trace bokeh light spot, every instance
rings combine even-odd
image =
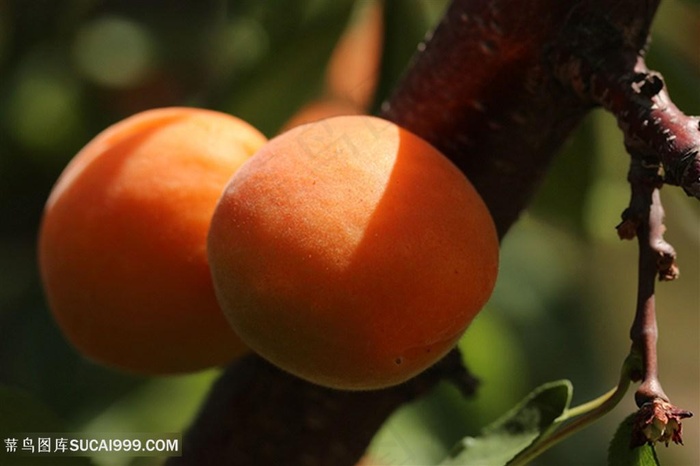
[[[28,149],[28,154],[40,157],[59,152],[71,144],[81,132],[82,128],[79,85],[76,81],[49,66],[28,66],[14,83],[6,109],[6,124],[9,131],[19,144]]]
[[[100,85],[108,87],[128,87],[136,85],[146,76],[153,63],[155,52],[154,42],[146,29],[132,21],[116,16],[110,16],[97,19],[83,26],[77,34],[73,49],[74,56],[78,70],[88,79]]]
[[[213,33],[209,53],[209,59],[211,66],[222,74],[226,74],[251,68],[265,56],[269,49],[269,38],[267,32],[257,21],[247,18],[236,18]]]

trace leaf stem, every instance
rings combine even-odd
[[[564,422],[568,420],[587,413],[596,409],[603,405],[618,393],[618,387],[615,387],[599,397],[595,399],[565,411],[559,419],[557,419],[557,422]]]
[[[572,419],[574,419],[562,428],[554,431],[550,434],[545,433],[529,447],[521,452],[508,462],[508,466],[524,466],[545,451],[577,432],[593,423],[612,410],[623,398],[631,382],[630,375],[637,361],[635,357],[628,357],[623,365],[618,385],[605,394],[595,399],[565,411],[557,420],[553,426],[554,430],[558,426]]]

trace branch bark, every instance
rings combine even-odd
[[[625,69],[618,73],[613,74],[613,70],[595,73],[591,77],[592,92],[603,106],[616,116],[619,125],[625,135],[625,144],[629,152],[651,162],[660,164],[663,170],[663,183],[680,186],[688,195],[700,199],[700,118],[686,115],[672,102],[660,73],[648,69],[642,57],[638,57],[634,67]]]
[[[528,203],[555,152],[590,107],[558,83],[547,62],[547,50],[562,34],[573,9],[582,2],[572,1],[538,0],[533,2],[477,1],[458,0],[452,3],[443,19],[428,41],[420,45],[413,62],[392,96],[383,106],[382,115],[422,136],[448,156],[471,180],[491,210],[500,235],[503,236]]]
[[[233,465],[354,465],[365,450],[377,429],[392,412],[404,403],[424,394],[440,380],[451,380],[463,389],[465,395],[473,395],[476,383],[465,371],[458,353],[453,351],[438,365],[421,374],[410,382],[387,390],[354,392],[333,390],[309,383],[278,369],[255,355],[250,355],[230,366],[214,385],[197,419],[183,440],[183,457],[170,457],[166,464],[170,466]]]
[[[635,419],[630,446],[635,447],[648,443],[652,445],[657,442],[682,444],[682,420],[692,416],[692,412],[673,406],[662,387],[658,373],[657,341],[658,331],[656,316],[655,283],[657,278],[662,281],[673,280],[678,274],[674,248],[664,240],[664,214],[659,191],[662,185],[659,163],[649,163],[640,151],[630,150],[631,164],[628,176],[632,194],[629,208],[623,213],[623,221],[618,230],[623,238],[637,237],[639,249],[638,280],[638,290],[635,316],[630,332],[632,343],[630,354],[640,361],[639,373],[631,373],[631,379],[642,381],[635,394],[635,400],[639,408]]]
[[[602,101],[591,92],[593,71],[614,70],[611,75],[632,72],[642,55],[658,0],[528,0],[454,0],[436,30],[420,46],[407,72],[381,110],[381,115],[427,139],[464,171],[486,201],[502,238],[526,207],[558,149],[587,112]],[[215,385],[197,419],[185,436],[183,457],[169,459],[168,465],[224,464],[353,465],[361,457],[373,435],[396,407],[429,391],[441,378],[459,378],[466,393],[472,391],[476,384],[461,365],[455,351],[429,371],[400,386],[375,392],[337,392],[312,385],[289,376],[253,355],[230,366]]]

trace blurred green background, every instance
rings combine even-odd
[[[213,370],[188,376],[152,378],[133,377],[104,369],[80,357],[63,339],[46,308],[36,268],[35,243],[43,205],[60,171],[83,145],[108,125],[138,111],[158,106],[187,105],[219,109],[246,119],[270,136],[303,104],[321,93],[324,68],[334,45],[356,8],[352,0],[201,0],[197,2],[181,0],[0,0],[0,431],[133,432],[183,432],[217,371]],[[386,465],[428,464],[439,460],[456,440],[498,417],[534,387],[546,381],[567,378],[575,384],[574,404],[594,398],[613,386],[629,346],[628,331],[635,304],[636,244],[617,240],[614,228],[628,200],[626,177],[627,158],[614,120],[596,111],[581,126],[557,160],[531,208],[503,241],[501,274],[494,296],[461,341],[467,362],[483,382],[477,398],[463,401],[451,386],[440,386],[433,394],[395,413],[371,446],[372,455]],[[660,371],[665,390],[676,404],[700,415],[700,211],[698,203],[669,186],[661,192],[667,213],[668,239],[679,253],[681,279],[658,286]],[[700,9],[697,1],[665,0],[658,14],[649,57],[650,66],[662,72],[677,104],[689,114],[700,114]],[[445,0],[387,0],[380,99],[392,86],[418,43],[443,10]],[[537,464],[604,465],[607,445],[618,422],[635,409],[631,395],[610,416],[547,453]],[[700,465],[700,431],[696,418],[684,422],[685,447],[658,448],[662,465]],[[103,457],[92,460],[95,465],[156,465],[158,458]],[[51,464],[86,464],[74,458],[65,463],[52,459]]]

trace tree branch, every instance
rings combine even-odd
[[[657,276],[662,280],[671,280],[677,277],[678,271],[675,261],[675,250],[662,238],[665,230],[663,221],[664,213],[659,194],[661,185],[660,166],[646,163],[639,153],[633,151],[629,179],[632,190],[630,206],[624,213],[620,230],[624,239],[633,231],[638,240],[639,250],[638,294],[635,316],[630,332],[632,343],[630,355],[641,360],[640,372],[631,374],[632,380],[642,380],[634,396],[639,409],[636,416],[630,445],[634,446],[661,441],[667,444],[671,441],[682,444],[682,419],[691,417],[692,413],[674,406],[662,388],[658,374],[657,342],[658,332],[656,318],[655,283]]]
[[[645,159],[658,160],[662,165],[664,183],[682,187],[687,194],[700,199],[700,118],[687,116],[677,108],[670,98],[660,73],[648,70],[643,58],[639,56],[634,68],[615,80],[610,72],[593,77],[593,93],[600,95],[600,102],[616,116],[625,136],[625,144],[630,152],[635,152]]]
[[[422,136],[449,157],[471,180],[489,207],[500,235],[504,235],[525,207],[539,184],[554,154],[591,106],[558,83],[547,63],[547,49],[560,39],[572,10],[583,2],[547,0],[520,2],[458,0],[452,2],[443,19],[428,41],[420,46],[413,62],[392,96],[383,106],[381,115]]]
[[[468,396],[474,393],[476,382],[464,369],[459,352],[453,351],[435,366],[409,382],[388,390],[354,392],[333,390],[309,383],[280,370],[252,354],[230,366],[214,385],[194,424],[190,428],[183,441],[183,456],[169,458],[166,464],[170,466],[232,465],[242,466],[281,465],[295,466],[330,465],[354,465],[367,447],[377,429],[397,407],[426,393],[440,380],[451,380]]]
[[[671,100],[660,73],[647,69],[643,55],[618,54],[616,47],[610,48],[610,42],[622,41],[623,37],[614,40],[615,34],[607,33],[600,36],[574,35],[558,45],[553,55],[561,81],[568,83],[580,96],[602,106],[616,117],[619,126],[623,132],[628,152],[635,153],[637,157],[661,164],[663,171],[663,183],[681,186],[687,194],[700,199],[700,118],[685,115]],[[591,18],[580,18],[581,23],[590,22]],[[607,36],[609,40],[601,39]]]

